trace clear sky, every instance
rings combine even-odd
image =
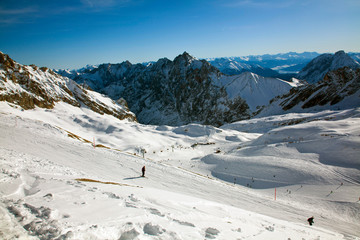
[[[127,60],[133,63],[157,60],[164,57],[172,59],[185,51],[198,58],[284,53],[291,51],[301,52],[308,51],[316,51],[320,53],[341,51],[360,52],[360,0],[186,0],[26,0],[0,0],[0,50],[22,64],[32,64],[54,68],[80,68],[87,64],[118,63]]]

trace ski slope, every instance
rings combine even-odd
[[[120,121],[111,116],[98,114],[84,108],[79,109],[59,102],[53,110],[37,109],[25,111],[0,101],[0,198],[0,238],[9,239],[211,239],[359,239],[360,235],[360,159],[360,109],[283,115],[252,119],[231,124],[218,128],[194,124],[179,127],[159,126],[148,126],[126,121]],[[316,223],[310,227],[306,221],[312,215]],[[147,170],[145,178],[140,177],[141,169],[145,165]]]

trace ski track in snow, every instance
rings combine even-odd
[[[287,144],[283,142],[272,144],[271,140],[277,139],[265,134],[240,132],[239,128],[232,130],[237,124],[230,125],[218,130],[197,125],[191,125],[177,128],[159,127],[157,131],[147,126],[139,125],[133,136],[124,135],[125,140],[115,140],[123,135],[101,136],[104,142],[99,143],[123,151],[95,148],[89,144],[68,137],[66,130],[91,141],[93,133],[101,135],[90,126],[83,128],[62,120],[57,113],[48,114],[40,111],[22,113],[0,104],[8,111],[0,112],[0,195],[0,238],[7,239],[226,239],[359,239],[360,231],[359,203],[357,199],[359,192],[359,169],[340,167],[319,163],[317,154],[303,153],[294,150],[299,143]],[[113,127],[129,134],[133,128],[116,123],[112,118],[103,117],[102,123]],[[138,151],[140,145],[148,147],[145,160]],[[309,227],[305,219],[315,214],[315,225]],[[146,178],[139,177],[142,165],[147,167]],[[102,119],[99,115],[89,116],[82,119]],[[100,122],[93,122],[95,129],[101,129]],[[289,176],[281,176],[284,169],[291,172]],[[275,202],[273,186],[277,186],[277,198]],[[307,181],[302,182],[297,176],[307,176]],[[205,144],[191,147],[194,141]],[[360,136],[358,127],[353,135]],[[261,162],[255,165],[251,157]],[[76,181],[81,178],[95,181]],[[297,165],[302,158],[303,167]],[[253,188],[245,187],[248,181]],[[253,127],[265,127],[260,123]],[[262,177],[255,175],[259,170]],[[360,151],[355,148],[352,154]],[[268,125],[275,129],[274,124]],[[241,183],[240,179],[247,180]]]

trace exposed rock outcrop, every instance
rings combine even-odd
[[[108,98],[90,90],[85,89],[72,80],[54,73],[53,71],[44,67],[40,68],[34,65],[26,66],[17,63],[7,55],[0,52],[0,101],[6,101],[20,106],[25,110],[37,107],[50,109],[54,107],[57,102],[64,102],[79,107],[83,104],[96,112],[103,114],[109,114],[121,119],[127,119],[131,121],[136,121],[136,117],[127,107],[126,102],[122,101],[123,105],[116,104],[115,102]]]

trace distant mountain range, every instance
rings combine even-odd
[[[247,71],[234,75],[225,74],[205,60],[197,59],[186,52],[178,56],[172,61],[166,58],[160,59],[156,62],[145,64],[132,64],[128,61],[118,64],[102,64],[98,66],[88,66],[77,71],[57,70],[62,76],[47,68],[39,68],[33,65],[25,66],[17,63],[5,54],[0,53],[0,101],[6,101],[20,106],[24,109],[30,109],[36,107],[52,108],[58,102],[64,102],[78,107],[83,106],[101,114],[111,114],[120,119],[127,119],[145,124],[164,125],[181,125],[191,123],[198,123],[219,126],[224,124],[249,118],[255,114],[277,114],[288,111],[306,111],[318,106],[322,108],[330,107],[359,106],[359,90],[360,82],[359,72],[360,64],[352,58],[342,50],[334,54],[326,54],[320,55],[308,62],[305,66],[297,75],[300,80],[293,78],[287,81],[278,78],[266,77]],[[284,61],[285,56],[278,55],[276,60],[270,55],[265,55],[261,58],[257,57],[247,59],[262,61]],[[302,54],[304,55],[286,54],[290,58],[300,58],[305,59],[315,53]]]
[[[251,113],[255,111],[262,106],[268,104],[269,100],[278,95],[286,93],[293,87],[302,84],[298,81],[289,82],[279,79],[259,76],[253,73],[246,73],[230,76],[224,74],[205,60],[199,60],[184,52],[172,61],[165,58],[151,64],[132,64],[127,61],[120,64],[103,64],[94,69],[74,75],[73,78],[77,83],[86,85],[93,89],[109,96],[114,99],[122,97],[128,102],[130,110],[135,113],[139,121],[146,124],[167,125],[179,125],[194,122],[205,124],[218,125],[250,117]]]
[[[103,64],[88,72],[78,75],[73,79],[77,82],[109,96],[114,99],[122,98],[126,99],[131,110],[134,112],[141,123],[161,125],[163,124],[172,125],[177,125],[186,124],[192,122],[215,125],[220,125],[225,122],[229,122],[247,118],[250,116],[250,112],[245,101],[239,97],[229,98],[225,88],[222,87],[218,79],[222,74],[214,67],[204,60],[199,60],[194,58],[185,52],[177,57],[172,61],[168,59],[164,58],[146,66],[142,64],[136,64],[134,65],[127,61],[120,64]]]
[[[185,52],[177,57],[172,61],[165,58],[154,62],[134,65],[127,61],[120,64],[103,64],[96,67],[85,68],[70,75],[75,81],[116,99],[123,97],[128,102],[130,110],[135,113],[140,122],[147,124],[166,125],[178,125],[196,122],[205,124],[220,125],[225,123],[250,117],[252,113],[259,112],[267,105],[272,98],[286,94],[294,87],[298,87],[311,82],[315,83],[324,77],[324,73],[347,65],[356,70],[359,64],[346,53],[340,51],[335,54],[328,54],[306,53],[300,54],[294,53],[244,57],[240,60],[252,63],[256,61],[273,66],[277,63],[283,64],[287,62],[297,63],[301,62],[305,64],[303,70],[293,76],[299,77],[302,81],[292,78],[287,81],[277,78],[261,76],[249,71],[255,69],[270,72],[275,70],[267,70],[259,65],[248,65],[243,63],[241,73],[236,75],[229,75],[222,72],[208,61],[197,59]],[[306,72],[311,73],[310,75],[304,74]],[[308,60],[317,55],[314,59]],[[323,59],[327,59],[324,63]],[[236,66],[240,69],[240,65]]]
[[[253,55],[238,57],[205,58],[205,60],[225,74],[230,75],[237,75],[246,72],[251,72],[261,76],[279,78],[286,80],[290,80],[294,77],[312,60],[322,54],[315,52],[305,52],[303,53],[290,52],[278,54]],[[88,65],[82,68],[70,70],[66,69],[59,69],[55,71],[62,75],[73,79],[77,75],[90,71],[99,66],[97,65]],[[347,53],[350,57],[356,61],[360,61],[360,53]],[[154,64],[156,62],[144,62],[142,65]]]
[[[288,52],[290,53],[270,55],[269,54],[263,55],[254,55],[243,57],[231,57],[217,58],[207,59],[211,64],[219,69],[223,73],[232,75],[237,74],[248,71],[267,77],[280,77],[289,79],[293,76],[299,71],[309,62],[314,58],[320,55],[319,53],[313,52],[295,53],[297,52]]]
[[[243,72],[252,72],[265,77],[277,77],[286,80],[288,80],[295,76],[312,60],[317,57],[322,55],[316,52],[306,52],[302,53],[290,52],[289,53],[279,54],[269,55],[271,54],[259,55],[253,55],[242,57],[232,57],[214,58],[210,58],[206,59],[211,64],[216,67],[222,72],[226,74],[233,75],[239,74]],[[350,57],[357,61],[360,59],[360,53],[347,53]]]

